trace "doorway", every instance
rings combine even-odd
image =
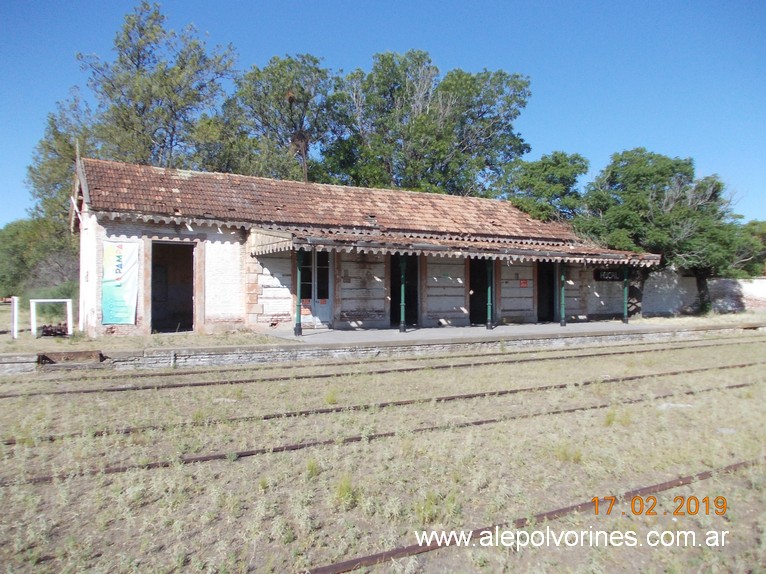
[[[192,331],[194,326],[194,244],[152,243],[151,308],[151,332],[171,332]]]
[[[555,321],[556,278],[556,264],[552,262],[537,262],[537,316],[538,322],[551,322]]]
[[[493,276],[492,271],[492,265],[493,261],[486,259],[471,258],[469,261],[469,320],[472,325],[485,325],[488,321],[488,305],[489,299],[492,295],[490,290]],[[490,315],[489,323],[492,320]]]
[[[302,253],[300,294],[302,313],[308,313],[302,317],[301,322],[315,327],[330,326],[332,317],[331,272],[331,262],[330,253],[326,251],[313,251]]]
[[[390,297],[391,301],[390,316],[391,326],[399,326],[401,315],[402,269],[404,266],[405,323],[406,325],[415,326],[418,322],[418,257],[413,255],[397,255],[391,255],[390,268]]]

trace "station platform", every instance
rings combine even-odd
[[[755,318],[743,318],[734,321],[732,317],[722,317],[717,320],[706,320],[698,318],[656,318],[631,320],[626,324],[619,320],[580,322],[572,322],[562,326],[558,323],[541,323],[500,325],[488,330],[486,326],[409,328],[403,333],[396,328],[388,329],[352,330],[304,329],[302,337],[295,337],[292,331],[272,330],[269,334],[289,341],[314,344],[346,346],[378,344],[425,344],[435,342],[464,341],[529,340],[619,335],[677,332],[688,331],[692,332],[731,327],[735,325],[766,328],[766,315]]]
[[[482,353],[488,352],[618,344],[629,344],[633,342],[657,342],[737,335],[744,333],[766,332],[766,318],[762,313],[753,315],[704,318],[641,319],[624,324],[620,320],[573,323],[562,326],[557,323],[501,325],[489,330],[485,326],[409,329],[402,333],[398,329],[346,330],[306,329],[300,338],[286,329],[272,329],[267,332],[276,343],[228,346],[215,346],[214,341],[202,337],[194,347],[152,347],[115,351],[97,351],[100,360],[87,363],[78,363],[66,357],[58,361],[42,353],[0,355],[0,374],[30,372],[40,369],[154,369],[260,365],[298,361],[355,360],[370,358]]]

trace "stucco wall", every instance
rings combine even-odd
[[[505,262],[500,262],[500,301],[499,320],[504,323],[519,323],[536,322],[535,297],[536,284],[534,278],[534,268],[532,263],[514,263],[509,265]]]
[[[243,245],[239,235],[223,234],[213,235],[204,243],[205,253],[205,323],[244,323],[245,313],[244,284]]]
[[[277,324],[282,323],[293,323],[294,298],[291,292],[293,279],[292,266],[292,252],[275,254],[258,256],[256,264],[255,284],[249,284],[247,288],[254,290],[257,295],[257,305],[254,309],[252,320],[257,323]]]
[[[469,324],[468,311],[466,307],[466,282],[465,273],[466,267],[465,260],[460,258],[432,257],[427,257],[425,273],[425,311],[424,322],[425,326],[450,325],[461,326]]]
[[[336,317],[335,328],[384,328],[389,326],[390,320],[387,314],[389,307],[387,303],[389,283],[386,272],[385,258],[381,255],[352,253],[341,253],[337,259],[336,272],[339,276],[336,286],[339,292],[336,298]]]

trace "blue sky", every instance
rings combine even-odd
[[[735,210],[749,220],[766,218],[766,1],[748,1],[522,2],[448,1],[305,1],[167,0],[161,3],[171,29],[194,23],[211,46],[232,43],[238,52],[237,69],[265,65],[273,55],[308,53],[324,58],[324,64],[336,70],[369,69],[372,54],[387,51],[403,52],[412,48],[426,50],[443,73],[456,67],[473,72],[486,68],[524,74],[531,78],[532,96],[516,127],[533,149],[527,160],[558,150],[581,153],[592,163],[588,181],[608,163],[611,154],[641,146],[660,154],[694,158],[698,177],[718,173],[735,199]],[[113,37],[138,1],[0,0],[0,225],[25,216],[31,202],[24,180],[35,146],[44,133],[46,117],[76,84],[85,90],[87,78],[74,58],[79,51],[111,59]]]

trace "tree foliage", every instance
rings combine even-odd
[[[185,156],[190,150],[195,122],[203,111],[214,108],[222,91],[221,80],[230,75],[234,60],[232,48],[209,52],[204,42],[195,37],[195,30],[191,26],[180,33],[164,29],[165,18],[157,4],[152,5],[143,0],[132,14],[126,16],[124,26],[116,35],[114,43],[115,57],[113,61],[103,61],[97,56],[77,55],[84,69],[90,73],[89,86],[99,101],[99,117],[95,128],[105,156],[129,162],[170,167],[183,165]]]
[[[556,151],[548,155],[543,155],[539,160],[528,162],[519,160],[513,164],[507,176],[508,198],[512,203],[535,218],[545,221],[556,220],[572,220],[577,214],[582,204],[582,196],[577,187],[578,179],[588,172],[589,162],[579,154],[570,154],[560,151]]]
[[[319,58],[306,54],[294,56],[272,58],[264,68],[254,66],[237,80],[237,87],[234,99],[240,110],[242,122],[250,139],[270,142],[277,149],[299,159],[304,180],[308,181],[309,150],[325,142],[330,118],[330,98],[334,80],[329,69],[321,67]]]
[[[730,271],[746,262],[749,245],[736,222],[725,194],[725,185],[716,175],[696,179],[692,159],[672,158],[637,148],[611,156],[611,162],[589,186],[584,198],[585,213],[575,221],[578,230],[600,240],[611,248],[633,251],[646,251],[661,254],[663,265],[690,272],[696,277],[701,307],[707,310],[710,306],[707,279]]]
[[[488,195],[496,192],[497,180],[504,164],[526,152],[528,147],[514,130],[513,125],[529,96],[529,80],[521,76],[500,71],[484,71],[474,74],[457,69],[449,72],[442,78],[426,51],[409,51],[404,54],[385,53],[375,55],[370,72],[355,70],[343,78],[336,92],[331,142],[323,149],[325,167],[329,178],[339,182],[362,186],[396,187],[461,195]]]

